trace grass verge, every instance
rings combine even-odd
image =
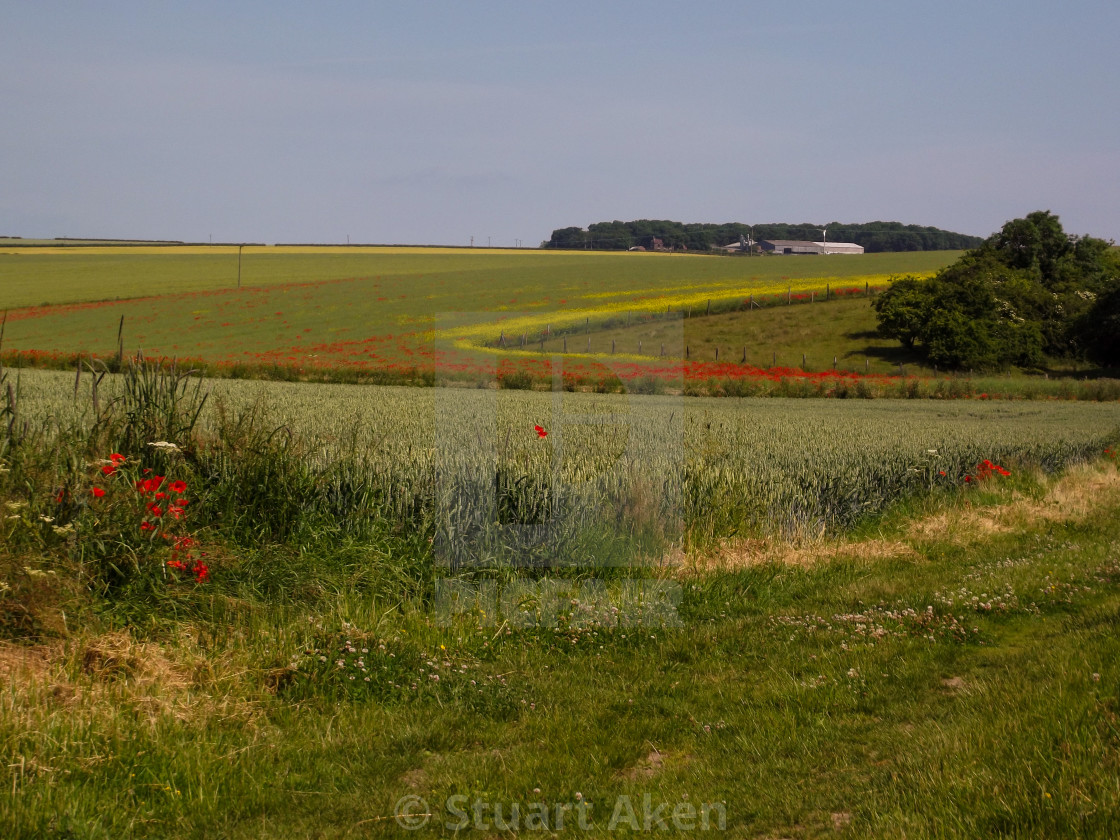
[[[181,587],[128,611],[77,586],[71,569],[9,543],[3,560],[6,616],[20,603],[23,628],[0,647],[0,740],[9,777],[0,796],[0,824],[6,837],[357,837],[398,835],[397,810],[412,807],[422,837],[461,827],[480,837],[540,829],[609,834],[656,830],[726,830],[735,837],[1112,837],[1120,831],[1120,640],[1120,476],[1112,462],[907,504],[844,541],[731,545],[662,572],[656,585],[679,596],[675,615],[644,613],[621,581],[509,582],[449,611],[428,585],[390,581],[397,544],[371,541],[298,552],[282,548],[238,548],[211,585]]]

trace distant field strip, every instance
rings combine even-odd
[[[105,357],[141,349],[149,356],[188,358],[221,366],[256,365],[360,371],[430,371],[439,363],[465,371],[492,363],[495,343],[504,331],[503,353],[523,334],[537,342],[543,334],[587,324],[590,329],[633,315],[648,318],[660,312],[702,312],[710,299],[714,308],[755,297],[857,289],[885,284],[894,274],[926,274],[952,261],[955,251],[845,256],[754,258],[590,252],[508,251],[477,249],[245,247],[239,289],[236,247],[0,249],[0,306],[7,314],[2,350],[21,352],[29,364],[57,364],[76,353]]]
[[[925,252],[794,258],[750,258],[606,252],[515,251],[472,249],[249,246],[241,254],[240,277],[242,288],[358,278],[444,279],[449,290],[464,292],[482,308],[548,306],[573,297],[649,294],[760,285],[780,286],[788,280],[834,277],[838,283],[862,276],[928,273],[951,263],[959,252]],[[0,248],[0,309],[234,289],[238,282],[238,248],[231,246],[135,247]]]

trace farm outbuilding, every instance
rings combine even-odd
[[[792,255],[803,254],[864,254],[864,247],[854,243],[832,242],[818,242],[791,240],[762,240],[757,243],[764,251],[776,254]]]

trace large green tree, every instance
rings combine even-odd
[[[1045,210],[1009,222],[978,247],[928,280],[903,278],[873,302],[879,318],[879,333],[921,350],[932,364],[957,368],[994,369],[1016,365],[1029,368],[1041,364],[1045,354],[1056,357],[1077,357],[1092,348],[1099,358],[1109,357],[1109,326],[1116,314],[1111,294],[1120,284],[1120,260],[1111,244],[1095,238],[1066,235],[1057,217]]]

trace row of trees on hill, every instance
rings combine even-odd
[[[926,280],[910,276],[897,280],[873,302],[882,336],[898,339],[903,345],[919,350],[932,365],[962,369],[1004,369],[1011,366],[1040,367],[1047,357],[1065,359],[1085,358],[1105,366],[1120,366],[1120,252],[1108,242],[1092,237],[1066,235],[1057,216],[1040,210],[1010,222],[961,259]]]
[[[552,249],[627,250],[633,247],[654,248],[656,239],[667,250],[705,251],[738,242],[741,237],[752,237],[755,241],[779,239],[821,241],[821,225],[780,223],[748,225],[737,223],[716,224],[702,223],[685,223],[661,220],[595,222],[586,229],[571,227],[553,230],[551,238],[541,246]],[[984,241],[980,238],[929,227],[877,221],[868,223],[844,224],[833,222],[826,225],[829,241],[853,242],[863,246],[866,252],[940,250],[963,250],[977,247]]]

